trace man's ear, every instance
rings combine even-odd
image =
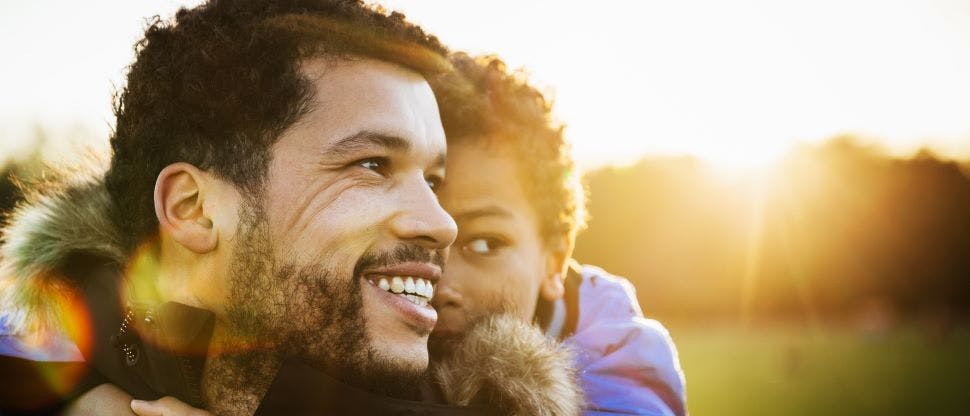
[[[564,279],[567,261],[571,255],[572,249],[569,237],[565,236],[550,248],[547,254],[547,262],[545,274],[540,283],[540,295],[545,299],[549,301],[554,301],[563,297],[565,291],[564,284]]]
[[[161,232],[170,236],[181,245],[198,254],[210,252],[216,248],[218,241],[218,233],[211,220],[203,209],[205,200],[207,187],[211,184],[209,175],[191,164],[180,162],[166,166],[158,175],[154,191],[154,205]]]

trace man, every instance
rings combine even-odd
[[[685,415],[686,409],[683,377],[670,335],[657,321],[644,319],[630,283],[592,266],[581,266],[569,260],[577,230],[583,225],[583,196],[561,128],[552,118],[551,103],[520,74],[509,73],[503,62],[494,57],[473,58],[459,53],[451,59],[460,77],[440,78],[434,83],[449,144],[448,179],[439,194],[442,204],[458,223],[458,235],[433,302],[440,316],[430,343],[433,364],[458,362],[470,363],[451,355],[475,342],[463,339],[470,327],[482,316],[509,311],[526,321],[535,321],[551,337],[562,341],[577,354],[576,364],[587,404],[587,414]],[[436,372],[445,386],[460,380],[460,373],[438,368]]]
[[[212,1],[190,10],[181,10],[172,23],[156,22],[148,27],[117,103],[110,169],[102,179],[51,189],[37,189],[29,204],[13,215],[4,233],[3,342],[5,365],[42,382],[54,397],[32,397],[34,404],[55,411],[59,403],[95,385],[110,381],[138,399],[173,395],[218,413],[253,414],[286,359],[294,358],[354,386],[391,396],[409,397],[428,362],[426,342],[437,316],[428,303],[441,272],[442,252],[455,237],[455,224],[437,203],[434,189],[444,176],[445,141],[433,93],[424,77],[448,67],[440,43],[396,14],[387,14],[353,1]],[[28,370],[41,360],[54,370],[56,382]],[[10,379],[5,371],[3,383],[27,391],[27,378]],[[66,339],[78,348],[39,348]],[[4,405],[21,398],[5,387]]]

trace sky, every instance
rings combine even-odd
[[[724,166],[755,166],[776,160],[796,144],[818,142],[839,134],[854,134],[904,155],[926,145],[948,157],[970,159],[970,2],[963,0],[678,1],[610,1],[494,0],[488,1],[388,0],[379,3],[402,12],[456,49],[499,55],[512,67],[526,69],[535,83],[555,98],[557,115],[565,124],[577,158],[584,167],[629,163],[645,155],[693,155]],[[55,152],[74,151],[82,145],[104,150],[112,122],[109,100],[114,87],[123,85],[125,68],[133,59],[132,48],[150,15],[171,16],[179,6],[197,1],[123,0],[88,2],[39,0],[0,3],[0,75],[0,159],[26,150],[40,125]]]

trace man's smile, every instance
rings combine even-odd
[[[413,303],[420,306],[427,306],[433,296],[433,284],[429,281],[421,278],[395,276],[389,279],[385,277],[374,278],[368,281],[372,283],[377,279],[377,286],[382,289],[391,293],[401,295]]]
[[[437,320],[437,312],[429,305],[434,293],[434,286],[440,278],[441,270],[439,266],[430,263],[409,262],[391,266],[368,270],[362,274],[362,278],[369,283],[367,286],[373,290],[379,299],[401,314],[405,319],[408,325],[420,333],[430,332]]]

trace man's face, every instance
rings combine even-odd
[[[438,286],[434,302],[440,318],[433,337],[432,348],[445,347],[448,339],[459,337],[476,318],[495,312],[511,312],[528,321],[532,320],[540,290],[540,283],[547,273],[550,256],[540,235],[538,218],[521,185],[515,162],[500,151],[486,149],[474,144],[449,146],[448,181],[439,193],[441,203],[458,224],[458,236],[449,256],[445,274]]]
[[[231,294],[227,314],[237,330],[249,336],[265,337],[283,352],[297,356],[344,379],[377,388],[378,380],[423,372],[428,363],[426,341],[437,320],[436,311],[427,304],[431,284],[438,282],[443,250],[455,239],[456,225],[438,203],[432,188],[444,175],[445,140],[432,90],[421,76],[391,64],[368,60],[329,62],[316,59],[302,68],[315,87],[315,102],[311,110],[275,143],[264,191],[242,206],[230,274]],[[398,277],[412,294],[396,294]]]

